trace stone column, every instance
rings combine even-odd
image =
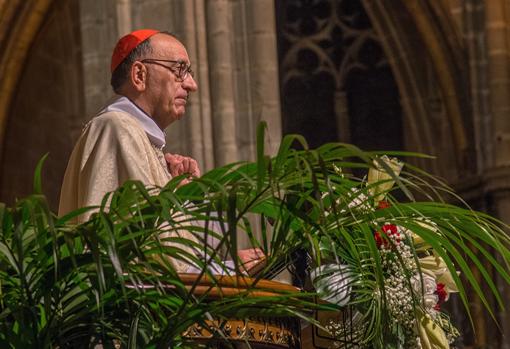
[[[119,35],[117,31],[117,10],[115,2],[111,1],[79,1],[80,23],[81,28],[84,81],[85,119],[89,119],[95,115],[110,97],[114,95],[110,86],[110,66],[111,54],[114,46]]]
[[[213,126],[215,157],[217,165],[221,165],[239,160],[237,137],[236,89],[233,70],[235,67],[234,36],[233,15],[232,10],[233,2],[228,0],[217,0],[215,1],[206,1],[207,21],[207,32],[210,78]]]
[[[470,90],[473,115],[475,146],[477,157],[477,174],[483,174],[485,168],[493,163],[493,152],[491,130],[492,116],[490,110],[490,105],[488,81],[488,67],[487,52],[485,32],[484,4],[475,0],[469,0],[463,5],[464,17],[465,22],[463,28],[465,28],[464,37],[468,53],[469,70],[470,80]],[[460,12],[457,7],[451,10],[455,13]]]
[[[475,115],[475,128],[480,127],[486,136],[486,140],[480,150],[482,156],[488,155],[484,163],[483,175],[485,199],[491,209],[490,213],[494,214],[506,223],[510,222],[510,100],[510,67],[508,59],[510,52],[510,24],[508,20],[510,13],[510,7],[506,1],[501,0],[487,1],[483,2],[483,8],[478,9],[485,15],[478,22],[484,32],[485,45],[483,46],[487,61],[481,60],[482,72],[486,74],[486,86],[482,86],[481,90],[488,103],[487,114],[477,120]],[[495,314],[500,326],[500,330],[490,326],[492,320],[486,320],[487,343],[505,349],[510,348],[510,344],[507,339],[510,335],[510,318],[507,311],[499,310]],[[504,279],[497,277],[496,282],[498,289],[502,296],[503,304],[508,304],[510,300],[510,288]],[[497,338],[506,338],[497,343]],[[486,343],[478,343],[482,345]]]
[[[123,35],[132,31],[132,27],[131,4],[131,0],[116,0],[116,5],[117,25],[117,29],[119,36]]]
[[[507,19],[509,14],[509,7],[505,1],[499,0],[489,1],[485,1],[485,12],[488,61],[489,86],[490,90],[490,103],[492,115],[492,120],[494,159],[493,166],[497,167],[510,165],[510,102],[509,98],[510,94],[510,67],[508,61],[509,53],[509,23]]]
[[[346,92],[338,89],[335,93],[335,114],[337,118],[338,132],[338,139],[339,139],[346,143],[350,143],[350,131],[349,133],[350,126],[348,110],[348,102]]]
[[[510,221],[510,166],[501,166],[485,172],[485,184],[486,200],[488,203],[489,213],[494,215],[508,224]],[[507,309],[502,309],[493,301],[495,314],[499,327],[493,326],[493,321],[488,314],[485,315],[486,321],[486,326],[485,331],[487,334],[487,342],[483,342],[477,341],[477,344],[481,346],[488,344],[500,349],[510,349],[510,343],[508,339],[510,335],[510,316]],[[510,288],[507,282],[501,277],[497,276],[495,279],[496,285],[501,295],[502,302],[505,307],[510,303]],[[500,261],[500,256],[495,256]]]
[[[265,121],[268,126],[266,137],[266,152],[272,154],[276,153],[282,135],[281,123],[278,72],[278,61],[276,41],[276,25],[274,0],[248,0],[240,2],[242,6],[242,16],[245,20],[245,35],[243,35],[243,44],[246,45],[247,55],[244,68],[248,70],[249,74],[245,80],[245,84],[249,92],[249,102],[251,111],[247,114],[251,117],[249,134],[244,134],[242,138],[248,138],[251,144],[248,148],[249,153],[244,153],[243,156],[253,159],[256,145],[255,131],[260,121]]]

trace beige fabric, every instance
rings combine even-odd
[[[126,181],[130,179],[139,180],[147,185],[164,186],[171,178],[165,161],[163,152],[151,143],[141,125],[135,118],[124,112],[106,112],[92,119],[85,127],[71,155],[65,174],[60,197],[59,216],[63,215],[71,211],[85,206],[100,205],[105,193],[115,190]],[[183,237],[197,241],[191,233],[180,230],[178,234]],[[187,265],[173,261],[178,272],[186,271]],[[78,217],[78,223],[86,221],[90,216],[91,212]],[[162,238],[175,234],[173,233],[166,233],[159,236]],[[193,253],[191,249],[185,246],[180,247],[188,252]]]
[[[139,122],[127,113],[119,112],[107,112],[92,119],[85,127],[71,155],[65,174],[60,197],[59,216],[84,206],[99,205],[105,193],[115,190],[126,181],[130,179],[139,180],[148,185],[163,186],[172,178],[166,167],[163,152],[151,144]],[[91,213],[81,216],[79,221],[85,221]]]

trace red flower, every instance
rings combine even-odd
[[[401,233],[399,233],[396,225],[392,224],[385,224],[382,228],[382,233],[378,231],[377,230],[374,234],[374,238],[376,242],[377,247],[379,248],[383,245],[385,246],[383,247],[388,247],[390,244],[387,238],[391,236],[394,236],[399,237]],[[400,241],[396,241],[397,245]],[[382,236],[385,235],[384,237]]]
[[[377,230],[374,235],[374,238],[378,249],[380,249],[380,248],[382,245],[387,243],[382,237],[380,233]]]
[[[392,236],[392,235],[396,236],[400,236],[399,232],[398,234],[397,226],[393,224],[385,224],[382,228],[383,232],[388,236]]]
[[[438,296],[438,301],[434,308],[435,310],[440,311],[441,305],[446,301],[448,297],[448,293],[444,284],[442,283],[437,283],[435,294]]]
[[[386,201],[382,200],[383,201],[379,201],[378,206],[377,208],[380,209],[385,209],[391,207],[390,203]]]

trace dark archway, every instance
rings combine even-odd
[[[45,153],[49,153],[43,172],[43,188],[49,199],[52,210],[57,208],[59,192],[62,178],[75,136],[81,127],[83,101],[80,41],[80,25],[78,13],[78,0],[54,2],[49,10],[29,52],[12,99],[5,131],[2,159],[1,186],[1,201],[11,203],[17,198],[23,197],[32,192],[32,180],[36,164]]]

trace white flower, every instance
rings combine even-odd
[[[326,264],[312,270],[311,275],[312,282],[321,299],[340,306],[344,306],[349,302],[350,298],[352,279],[351,273],[348,265]]]
[[[369,169],[367,183],[370,187],[369,191],[376,203],[384,199],[384,197],[389,190],[393,187],[395,181],[395,177],[399,176],[403,166],[402,162],[395,158],[388,158],[385,154],[381,157],[374,160],[374,168]]]
[[[358,190],[354,188],[352,188],[352,194],[348,196],[353,199],[349,202],[348,207],[350,208],[354,208],[359,207],[365,203],[366,203],[368,199],[366,195],[362,193]]]
[[[434,277],[430,276],[426,274],[422,274],[421,279],[418,273],[411,278],[411,282],[414,292],[420,296],[422,300],[424,308],[430,313],[434,313],[433,309],[439,301],[439,297],[436,293],[437,285]]]

